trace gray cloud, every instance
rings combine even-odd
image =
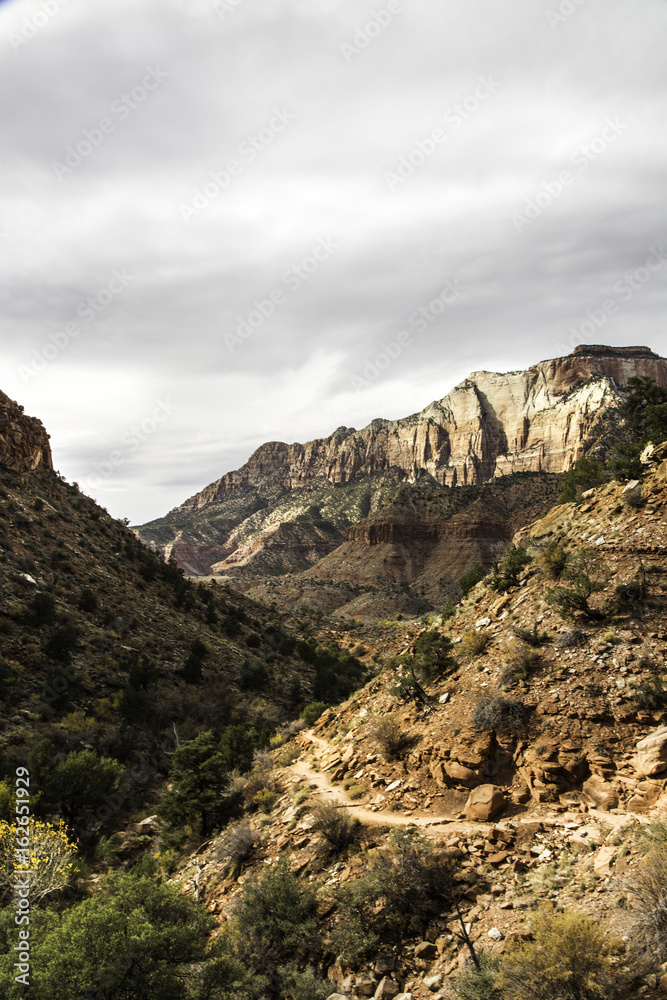
[[[83,484],[117,451],[122,458],[91,492],[115,514],[139,521],[156,516],[245,459],[264,439],[307,439],[343,424],[361,426],[375,416],[400,417],[441,396],[472,369],[516,369],[559,353],[606,299],[619,305],[589,339],[613,344],[646,343],[664,352],[665,264],[628,294],[621,285],[667,237],[663,189],[667,152],[663,137],[665,69],[661,42],[667,11],[659,0],[630,7],[621,0],[586,0],[568,17],[560,0],[403,0],[394,16],[378,16],[390,3],[343,0],[276,0],[271,5],[207,0],[120,0],[114,3],[71,0],[45,19],[43,0],[7,0],[0,4],[0,166],[0,257],[7,280],[1,297],[0,332],[5,349],[2,388],[46,422],[61,472]],[[173,400],[175,412],[127,453],[128,429],[146,419],[161,398]],[[274,292],[281,303],[230,353],[227,338]],[[411,338],[391,364],[360,389],[355,380],[404,331]],[[292,276],[323,238],[340,245],[298,284]],[[449,280],[463,289],[436,314],[430,306]],[[110,295],[114,272],[132,277]],[[488,96],[475,99],[481,80],[493,81]],[[426,323],[409,320],[419,309],[431,309]],[[609,121],[621,123],[609,140]],[[557,191],[564,170],[572,178]]]

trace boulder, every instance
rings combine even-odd
[[[618,793],[614,785],[606,781],[600,775],[593,775],[582,785],[582,798],[590,805],[603,811],[607,811],[618,806]]]
[[[594,861],[593,866],[595,873],[601,876],[605,876],[610,874],[612,864],[616,856],[616,848],[612,846],[603,846],[598,851]]]
[[[426,941],[422,941],[415,947],[414,954],[415,958],[419,960],[428,961],[434,960],[438,954],[437,946],[433,943]]]
[[[444,765],[444,769],[448,777],[457,783],[466,785],[473,787],[481,782],[475,771],[455,761],[449,761]]]
[[[648,777],[661,773],[667,769],[667,727],[662,726],[636,744],[637,756],[635,760],[635,766],[640,773]]]
[[[465,809],[466,818],[470,820],[483,821],[489,821],[500,813],[505,805],[505,797],[503,791],[493,784],[483,784],[473,790],[468,798]]]
[[[381,976],[383,976],[393,971],[395,967],[396,960],[394,955],[386,953],[382,953],[377,956],[374,968],[375,973]]]
[[[437,783],[446,787],[447,785],[447,777],[444,763],[440,760],[431,760],[429,766],[429,770],[432,777]]]
[[[374,1000],[393,1000],[401,991],[399,986],[394,980],[385,975],[378,985],[374,995]]]
[[[371,997],[375,995],[378,984],[377,977],[366,974],[361,974],[356,977],[354,992],[361,996]]]
[[[428,988],[432,992],[437,992],[443,984],[444,976],[442,972],[423,979],[424,986]]]

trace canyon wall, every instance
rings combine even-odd
[[[241,469],[228,473],[185,502],[174,512],[194,511],[219,502],[241,488],[264,488],[268,482],[289,491],[321,479],[333,485],[396,469],[409,479],[427,471],[442,486],[476,485],[513,472],[564,472],[594,444],[599,434],[599,419],[605,411],[620,404],[620,391],[631,376],[646,375],[667,387],[667,361],[646,348],[581,347],[568,357],[542,362],[526,370],[506,373],[474,372],[442,399],[409,417],[393,421],[377,419],[360,431],[342,426],[327,438],[300,443],[269,442],[261,446]]]

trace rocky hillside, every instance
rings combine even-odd
[[[382,602],[392,604],[390,584],[399,580],[411,587],[412,610],[445,598],[460,568],[482,558],[485,545],[459,546],[453,565],[446,558],[436,570],[442,585],[434,587],[432,578],[424,581],[423,529],[436,544],[451,534],[477,539],[480,524],[473,509],[469,525],[450,523],[450,487],[478,487],[497,478],[526,473],[554,476],[565,472],[581,454],[603,450],[628,377],[646,375],[667,386],[667,362],[646,348],[578,347],[571,356],[543,362],[519,373],[475,372],[446,396],[414,415],[398,421],[376,420],[360,431],[342,426],[329,437],[302,445],[271,442],[260,447],[242,469],[227,474],[163,518],[138,528],[139,537],[166,556],[172,555],[186,572],[196,575],[219,574],[245,590],[253,579],[268,587],[268,578],[304,572],[334,552],[322,571],[337,580],[339,568],[348,564],[349,545],[377,565],[369,546],[371,539],[398,542],[400,569],[393,568],[394,553],[389,553],[388,566],[373,574],[372,586],[385,585]],[[519,504],[507,520],[499,509],[491,514],[486,557],[490,557],[516,528]],[[415,486],[414,524],[409,528],[401,514],[395,526],[391,517],[405,507],[405,488]],[[434,518],[430,500],[420,508],[426,490],[435,498],[443,516]],[[539,515],[530,493],[526,520]],[[545,501],[552,502],[555,494],[545,489]]]
[[[370,683],[279,752],[280,763],[271,776],[277,797],[264,815],[248,815],[245,847],[230,869],[230,832],[213,839],[174,878],[187,894],[193,891],[196,870],[199,896],[220,921],[231,918],[257,878],[285,858],[304,885],[314,890],[324,952],[319,959],[331,998],[447,998],[470,955],[455,905],[477,955],[512,964],[517,943],[532,941],[535,916],[566,911],[589,914],[601,930],[617,936],[605,962],[611,984],[604,996],[657,998],[667,990],[664,948],[641,952],[646,916],[652,904],[640,889],[655,875],[655,853],[664,838],[667,800],[667,443],[656,449],[641,483],[614,483],[589,491],[580,504],[563,504],[518,533],[514,540],[533,557],[516,576],[499,586],[491,575],[475,587],[436,634],[451,641],[454,657],[425,669],[423,633],[406,640],[403,660],[391,659]],[[372,897],[373,908],[363,911],[365,895],[386,870],[409,881],[397,832],[426,838],[440,863],[453,871],[452,897],[409,931],[386,898]],[[356,817],[359,823],[347,846],[333,848],[334,816]],[[404,902],[410,912],[419,913],[427,892],[415,886]],[[367,915],[363,926],[352,921],[350,906]],[[378,941],[372,937],[374,922],[384,929]],[[410,685],[410,665],[422,686]],[[322,805],[338,806],[333,815],[322,812]],[[491,991],[464,995],[491,997]]]
[[[19,472],[33,471],[39,468],[52,468],[52,459],[48,436],[40,420],[25,416],[23,408],[0,391],[0,467]]]
[[[284,607],[292,606],[359,620],[376,620],[401,615],[412,617],[442,606],[443,601],[460,597],[457,580],[476,563],[489,568],[502,558],[516,530],[548,511],[556,501],[562,486],[560,475],[518,473],[482,486],[443,487],[424,475],[415,484],[401,483],[391,499],[357,524],[348,527],[345,541],[307,571],[267,579],[259,583],[250,576],[245,580],[237,573],[232,584],[254,599]]]
[[[179,737],[188,738],[207,728],[243,722],[268,738],[279,722],[296,715],[313,696],[315,684],[322,688],[317,695],[334,701],[360,680],[364,667],[347,654],[329,653],[338,673],[320,677],[307,632],[308,623],[279,615],[221,587],[206,588],[189,583],[175,564],[168,564],[142,544],[131,530],[52,470],[47,436],[40,422],[24,416],[19,407],[2,397],[5,422],[0,470],[0,781],[43,740],[49,740],[54,758],[88,747],[129,765],[143,765],[144,782],[129,781],[123,796],[127,807],[165,779],[169,753]],[[152,754],[156,763],[146,770],[146,761]]]

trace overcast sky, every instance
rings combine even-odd
[[[510,371],[568,352],[578,343],[646,344],[664,355],[667,275],[665,0],[237,0],[0,0],[0,221],[2,389],[43,420],[51,435],[55,466],[114,514],[138,523],[157,517],[225,472],[239,467],[264,440],[303,441],[379,417],[404,417],[442,396],[474,369]]]

